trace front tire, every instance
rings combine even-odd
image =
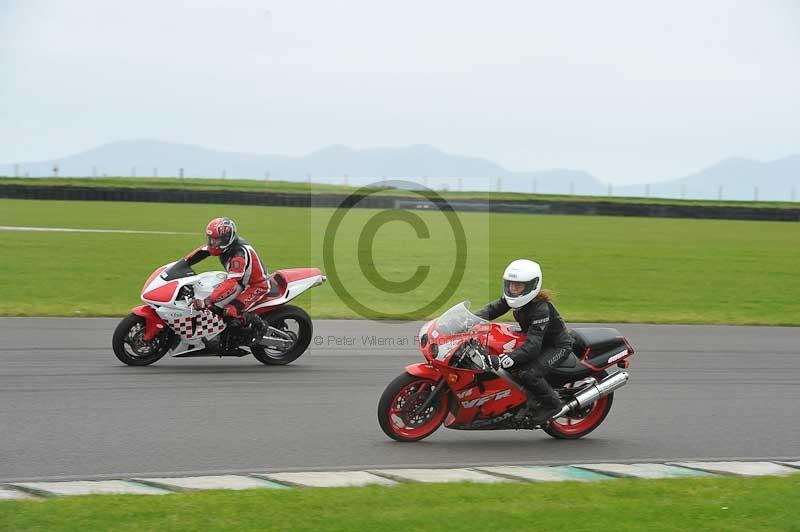
[[[424,412],[416,414],[415,409],[423,404],[437,383],[432,380],[403,373],[391,382],[382,394],[378,406],[378,418],[380,426],[386,435],[395,440],[406,442],[418,441],[427,437],[437,430],[444,420],[448,412],[448,398],[444,388]]]
[[[295,338],[294,344],[286,350],[279,350],[252,344],[251,350],[254,357],[265,365],[286,365],[300,357],[307,349],[312,339],[313,327],[311,319],[304,309],[291,305],[287,305],[260,316],[269,326],[283,330]]]
[[[154,363],[164,356],[170,350],[170,330],[162,330],[149,342],[144,340],[145,328],[145,318],[132,313],[122,320],[115,329],[112,339],[112,347],[116,357],[122,362],[130,366],[144,366]]]

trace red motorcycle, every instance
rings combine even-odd
[[[580,358],[573,353],[547,376],[548,381],[560,395],[565,406],[550,421],[534,426],[530,421],[533,415],[526,403],[527,395],[511,374],[503,369],[492,371],[486,361],[486,355],[510,352],[525,341],[525,333],[505,325],[487,321],[469,312],[467,302],[462,302],[448,310],[440,317],[425,324],[420,330],[419,347],[427,362],[407,366],[406,371],[389,384],[381,396],[378,407],[379,423],[386,435],[398,441],[418,441],[434,433],[443,422],[447,428],[461,430],[541,429],[554,438],[577,439],[589,434],[603,422],[611,409],[614,391],[627,383],[629,376],[624,370],[610,374],[605,371],[613,366],[627,368],[634,351],[626,339],[614,328],[577,328],[570,330],[575,342],[573,352],[581,354]]]

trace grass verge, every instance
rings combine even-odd
[[[357,300],[383,311],[407,312],[418,318],[429,317],[465,298],[477,307],[500,295],[502,270],[511,259],[530,256],[541,263],[544,270],[543,286],[556,290],[558,309],[570,322],[614,322],[800,325],[800,285],[796,278],[800,255],[800,224],[776,222],[468,213],[457,213],[456,220],[464,228],[466,253],[460,279],[452,280],[456,244],[448,221],[439,212],[416,212],[429,231],[419,235],[409,224],[391,220],[377,229],[373,243],[362,241],[363,230],[380,211],[356,208],[346,214],[331,251],[340,282]],[[323,266],[323,239],[334,209],[108,202],[67,202],[0,199],[0,225],[187,232],[176,235],[2,231],[5,250],[0,256],[1,315],[42,316],[120,316],[138,304],[142,283],[156,267],[179,258],[202,242],[206,221],[222,214],[236,219],[241,232],[260,252],[269,269],[304,266]],[[343,303],[332,281],[307,293],[296,300],[316,317],[360,318],[360,314]],[[364,277],[369,268],[395,283],[406,279],[418,268],[427,268],[424,283],[402,294],[382,291]],[[433,309],[421,309],[421,302],[430,301],[448,285],[453,293]],[[208,259],[199,269],[220,269],[215,259]]]
[[[270,181],[243,179],[168,178],[145,178],[111,177],[99,178],[85,177],[63,178],[22,178],[0,177],[0,185],[56,186],[91,187],[175,189],[221,191],[330,194],[351,194],[360,187],[330,184],[282,181]],[[502,201],[590,202],[637,204],[730,207],[799,209],[800,203],[795,202],[765,201],[684,200],[671,198],[586,196],[558,194],[540,194],[508,192],[452,191],[439,191],[440,196],[450,200],[476,199]],[[405,190],[389,188],[374,192],[379,195],[410,197],[418,197],[415,193]]]
[[[408,485],[393,487],[275,490],[215,491],[154,496],[86,496],[43,501],[0,501],[0,529],[17,531],[148,530],[178,530],[426,530],[563,530],[580,531],[681,530],[742,531],[765,530],[800,530],[800,509],[791,502],[800,499],[800,475],[785,477],[642,480],[625,479],[590,483],[511,483],[496,485],[466,484]]]

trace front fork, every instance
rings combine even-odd
[[[446,379],[442,377],[436,385],[434,386],[426,400],[419,407],[415,409],[414,415],[418,415],[423,412],[428,408],[439,393],[446,385]]]

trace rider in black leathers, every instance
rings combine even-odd
[[[537,263],[526,260],[518,260],[511,263],[504,273],[504,295],[478,311],[475,315],[488,320],[494,320],[511,310],[522,331],[526,332],[526,341],[508,354],[488,356],[489,364],[495,369],[502,368],[518,372],[518,379],[528,393],[530,407],[534,406],[531,399],[537,400],[541,407],[531,421],[534,425],[543,423],[561,410],[563,402],[544,377],[551,369],[558,366],[572,351],[573,340],[563,320],[552,302],[549,292],[541,290],[541,269]]]

